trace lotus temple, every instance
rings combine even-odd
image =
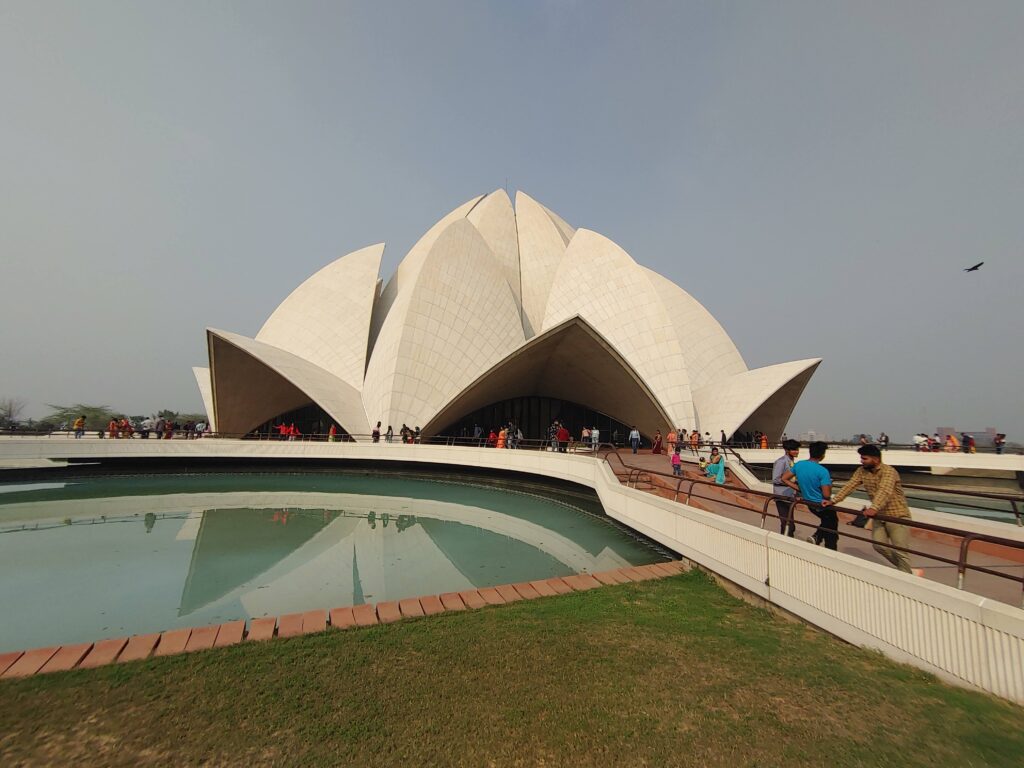
[[[207,329],[209,367],[194,369],[212,428],[223,434],[267,433],[278,422],[295,423],[304,434],[325,433],[332,424],[355,440],[366,439],[374,425],[420,427],[424,436],[457,435],[514,421],[528,438],[542,437],[555,417],[577,432],[583,425],[598,426],[606,436],[636,425],[645,436],[672,426],[714,434],[761,431],[777,440],[820,359],[808,359],[749,370],[733,341],[708,310],[675,283],[639,264],[615,243],[594,231],[576,228],[526,194],[517,191],[514,205],[503,189],[465,202],[442,218],[413,246],[386,284],[379,273],[385,244],[371,245],[341,257],[304,281],[277,307],[254,338],[216,329]]]

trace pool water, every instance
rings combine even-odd
[[[159,475],[91,478],[72,482],[0,487],[0,651],[95,640],[241,619],[441,593],[663,561],[667,554],[605,517],[596,498],[524,486],[513,488],[471,481],[337,474],[232,474],[212,475]]]

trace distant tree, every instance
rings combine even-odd
[[[162,409],[157,412],[156,418],[161,419],[169,420],[173,421],[178,419],[178,413],[174,411],[167,409]]]
[[[52,413],[46,417],[46,421],[56,424],[66,423],[70,426],[80,416],[86,416],[86,428],[90,430],[97,430],[104,429],[111,419],[121,416],[105,405],[90,405],[78,404],[67,406],[48,404],[48,407],[52,409]]]
[[[26,406],[26,401],[18,397],[2,397],[0,400],[0,426],[5,427],[15,425],[18,421],[22,412]]]

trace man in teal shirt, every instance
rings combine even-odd
[[[831,498],[832,481],[828,470],[821,465],[827,449],[827,443],[818,441],[809,444],[810,459],[794,463],[792,468],[783,475],[783,482],[798,493],[813,514],[817,516],[821,522],[814,535],[807,540],[817,545],[823,542],[828,549],[838,550],[838,515],[833,507],[822,506],[822,502]]]

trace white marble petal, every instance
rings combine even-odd
[[[298,287],[277,307],[256,336],[256,340],[287,350],[329,372],[356,389],[361,389],[365,368],[370,323],[384,244],[381,243],[350,253],[321,269]]]
[[[425,258],[438,235],[453,221],[464,218],[484,197],[478,196],[464,203],[449,213],[433,225],[410,250],[400,263],[396,271],[380,292],[374,304],[371,321],[368,361],[368,367],[373,364],[373,351],[393,306],[403,294],[408,295],[406,288],[410,288],[414,283]],[[389,332],[394,333],[394,328]]]
[[[522,281],[523,328],[527,339],[533,337],[546,325],[544,315],[552,282],[566,250],[566,240],[545,208],[521,191],[516,193],[516,202],[515,206]]]
[[[437,238],[422,265],[416,281],[404,301],[395,303],[384,330],[396,329],[396,334],[382,332],[368,370],[362,398],[369,423],[391,424],[397,431],[403,423],[411,427],[425,425],[447,401],[481,374],[524,342],[518,306],[498,263],[482,236],[469,221],[462,219],[451,222]]]
[[[497,260],[513,294],[519,304],[521,295],[521,277],[520,273],[518,239],[515,214],[511,202],[502,188],[488,195],[471,210],[467,218],[478,230]]]
[[[658,294],[647,275],[624,250],[607,238],[585,229],[579,229],[575,233],[553,280],[543,326],[546,331],[576,314],[582,317],[613,345],[645,381],[676,425],[694,424],[694,415],[689,380],[682,350],[674,326]]]
[[[210,369],[207,367],[193,367],[192,370],[203,401],[204,408],[209,426],[211,431],[216,431],[216,424],[214,413],[212,386],[210,375]]]
[[[698,417],[698,427],[702,432],[708,431],[716,440],[721,430],[729,437],[765,404],[774,399],[768,412],[762,412],[764,424],[750,424],[749,428],[764,431],[774,438],[782,431],[807,381],[821,362],[820,357],[779,364],[742,372],[713,382],[694,391],[694,400]]]
[[[251,420],[255,409],[275,414],[315,401],[351,432],[367,431],[378,420],[394,427],[424,425],[482,373],[505,359],[530,339],[577,316],[589,323],[639,377],[661,417],[670,416],[673,426],[701,426],[702,431],[733,430],[759,422],[766,431],[780,430],[818,361],[801,361],[749,372],[733,342],[712,315],[690,295],[659,274],[640,266],[618,245],[591,230],[573,228],[565,220],[524,193],[518,191],[514,210],[504,190],[467,201],[432,226],[408,253],[386,285],[378,278],[383,245],[372,246],[345,256],[306,280],[271,315],[255,340],[221,333],[210,345],[211,362],[217,349],[222,362],[210,373],[195,371],[212,424],[222,403],[234,403],[218,414],[237,427]],[[350,412],[358,401],[361,415]]]
[[[564,241],[567,245],[575,233],[576,229],[570,225],[556,213],[544,206],[541,206],[558,229]]]
[[[662,301],[674,328],[683,353],[691,388],[695,390],[720,379],[744,372],[747,368],[735,345],[718,322],[705,307],[684,290],[659,274],[646,268],[642,268]]]
[[[351,434],[366,435],[370,432],[358,390],[327,371],[294,354],[263,342],[233,333],[208,328],[208,333],[225,341],[241,350],[286,380],[316,403]],[[218,390],[217,397],[223,396]]]

